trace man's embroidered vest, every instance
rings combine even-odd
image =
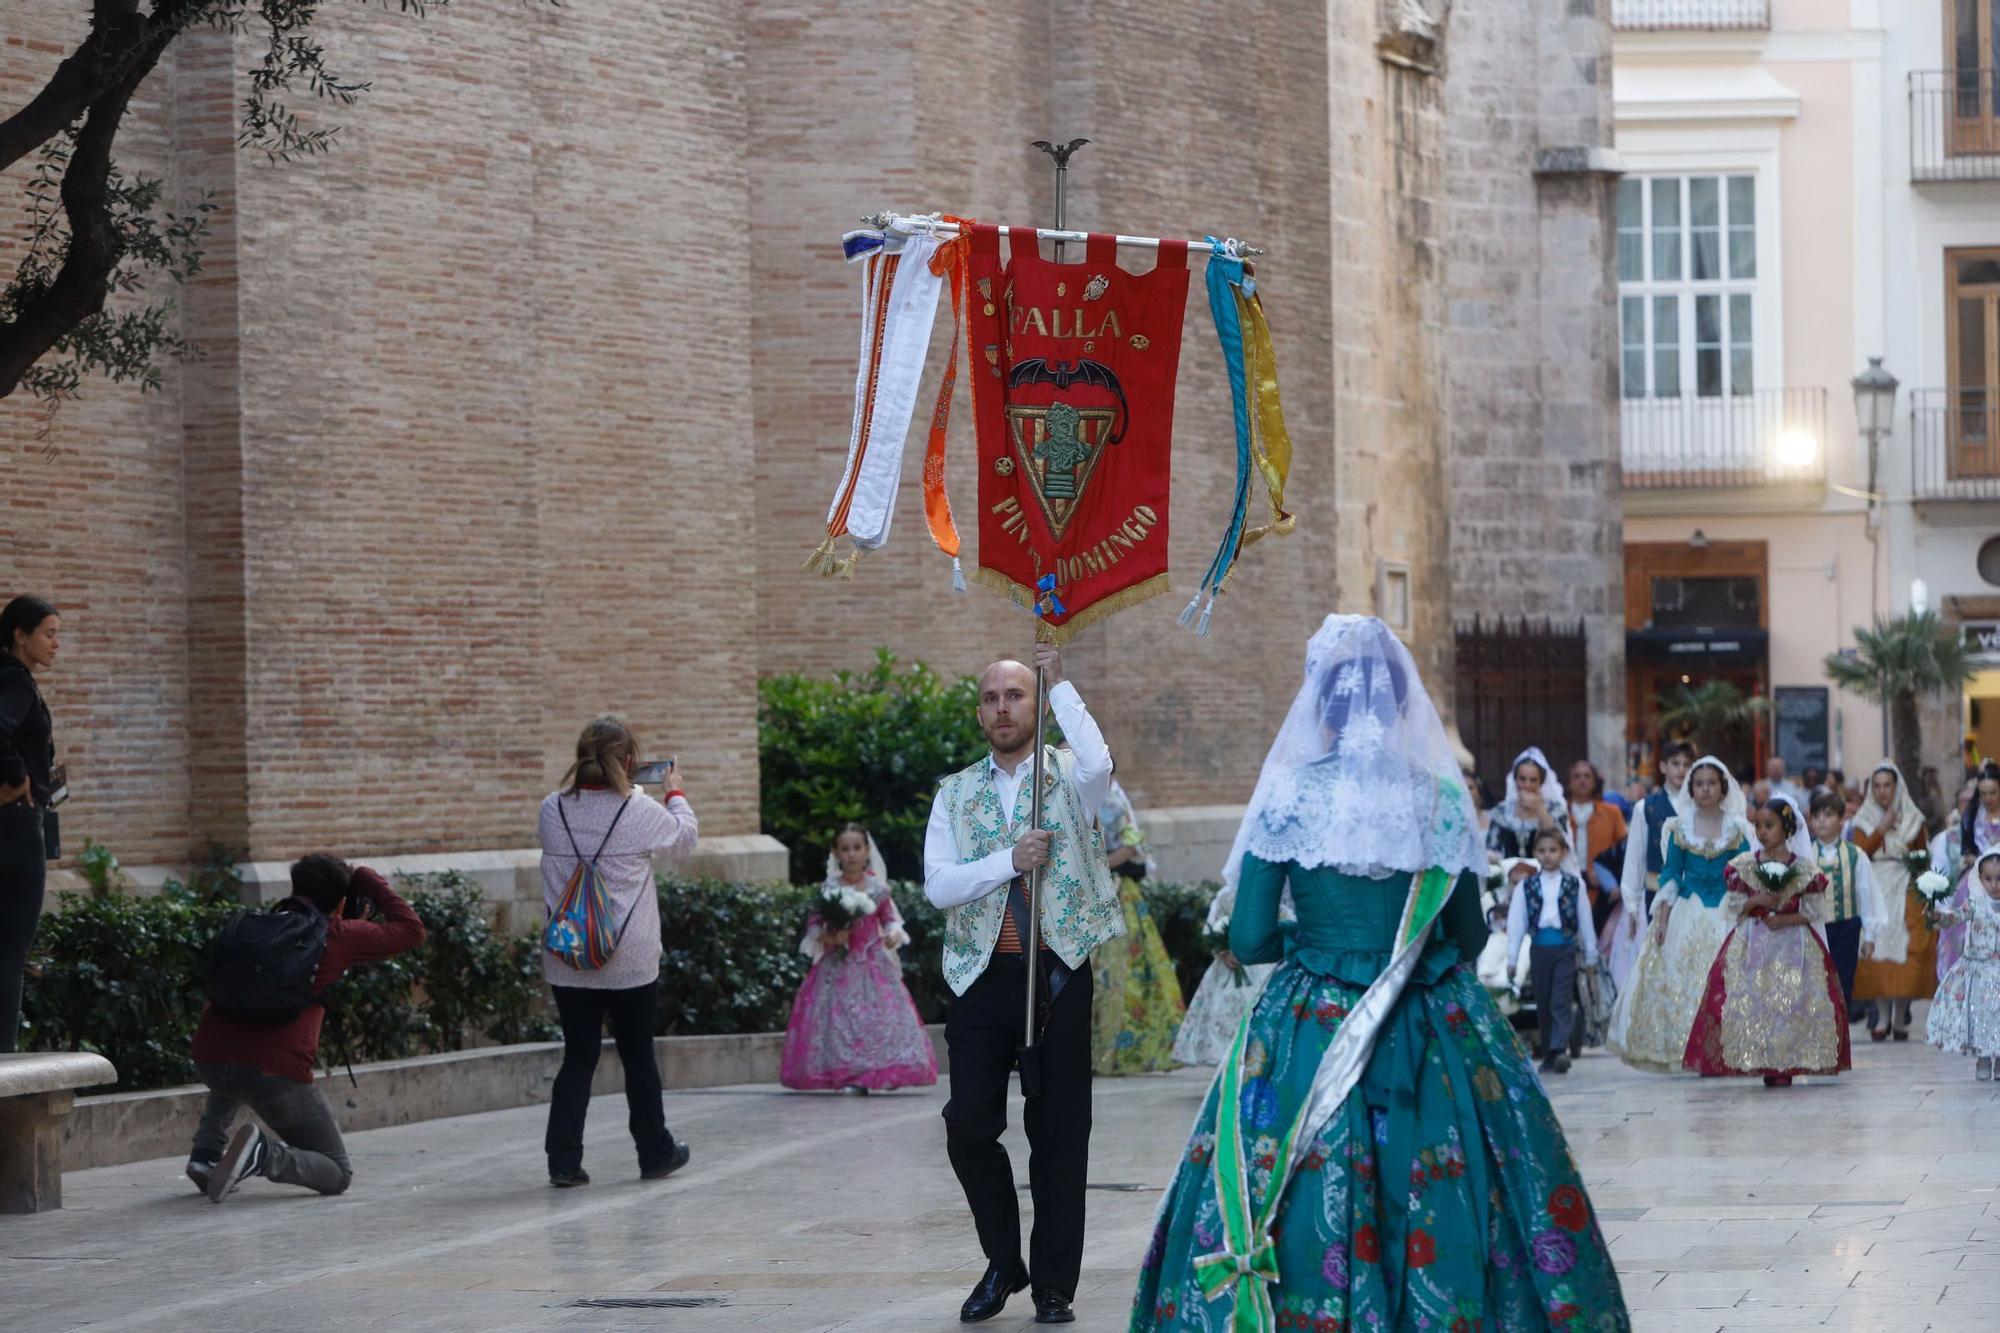
[[[1052,832],[1050,859],[1043,872],[1039,918],[1042,939],[1070,968],[1080,967],[1099,944],[1123,934],[1124,924],[1116,890],[1100,841],[1071,781],[1076,759],[1073,753],[1048,749],[1044,779],[1044,823]],[[1025,773],[1017,791],[1014,811],[1002,812],[989,760],[984,759],[944,779],[940,786],[961,863],[973,862],[1017,842],[1028,826],[1032,793]],[[946,911],[943,949],[945,981],[955,995],[962,995],[987,966],[1001,931],[1009,894],[1005,885],[980,899]]]
[[[1578,934],[1578,900],[1582,887],[1579,878],[1565,873],[1561,876],[1558,905],[1558,915],[1562,930],[1573,937]],[[1530,937],[1541,928],[1544,894],[1542,876],[1538,873],[1530,876],[1527,884]]]
[[[1858,849],[1854,844],[1844,841],[1836,845],[1830,861],[1823,846],[1815,841],[1815,854],[1819,869],[1828,879],[1828,922],[1838,922],[1858,916],[1860,911],[1855,880]]]

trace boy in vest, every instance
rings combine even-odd
[[[1509,955],[1517,958],[1522,937],[1529,937],[1531,986],[1536,1005],[1542,1072],[1567,1073],[1571,1064],[1568,1050],[1576,1017],[1578,949],[1586,966],[1594,965],[1597,958],[1595,931],[1589,928],[1587,910],[1579,921],[1584,889],[1580,877],[1562,868],[1569,849],[1559,828],[1537,830],[1531,847],[1540,871],[1521,881],[1510,906],[1508,923]]]
[[[948,1011],[949,1099],[943,1111],[949,1156],[975,1221],[988,1268],[960,1310],[961,1322],[980,1322],[999,1314],[1012,1294],[1032,1285],[1037,1323],[1069,1323],[1081,1265],[1090,1125],[1091,950],[1124,931],[1117,893],[1092,821],[1108,793],[1112,757],[1074,686],[1063,679],[1057,648],[1040,643],[1033,658],[1048,683],[1048,700],[1071,749],[1046,748],[1042,827],[1030,827],[1036,684],[1034,670],[1014,660],[993,663],[980,678],[978,718],[992,753],[941,782],[930,816],[925,843],[925,896],[945,913],[944,976],[954,995]],[[1027,967],[1037,967],[1041,1088],[1023,1112],[1035,1219],[1027,1264],[1022,1262],[1017,1194],[1009,1155],[1002,1144],[1010,1068],[1024,1040]],[[1041,867],[1039,958],[1027,959],[1026,876]]]
[[[217,1204],[252,1175],[333,1195],[345,1191],[352,1179],[352,1168],[329,1104],[313,1082],[325,1006],[315,1001],[284,1022],[267,1022],[223,1012],[212,1001],[204,1010],[192,1042],[193,1060],[209,1094],[185,1172]],[[292,896],[276,905],[274,913],[318,914],[325,918],[325,944],[311,982],[312,994],[319,996],[351,967],[408,952],[422,944],[426,931],[414,911],[375,870],[350,866],[328,853],[314,853],[291,866]],[[373,903],[379,920],[350,919],[343,913],[350,897]],[[268,1128],[246,1123],[229,1136],[230,1122],[244,1105]]]
[[[1854,982],[1858,960],[1873,954],[1873,942],[1884,913],[1872,876],[1870,858],[1842,835],[1847,816],[1845,797],[1831,790],[1814,792],[1807,813],[1818,867],[1827,879],[1825,934],[1827,948],[1839,977],[1845,1004],[1852,1011]]]

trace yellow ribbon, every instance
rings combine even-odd
[[[1246,387],[1251,401],[1249,414],[1253,460],[1266,488],[1272,521],[1245,531],[1241,543],[1246,546],[1271,532],[1286,535],[1296,526],[1296,516],[1284,509],[1284,498],[1294,451],[1283,416],[1274,353],[1268,324],[1258,295],[1237,285],[1233,290],[1242,329]]]

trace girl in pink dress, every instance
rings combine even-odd
[[[937,1075],[935,1050],[904,984],[897,949],[909,941],[891,896],[880,854],[864,827],[850,822],[839,831],[829,860],[826,887],[841,886],[866,892],[876,903],[876,911],[841,930],[828,930],[817,913],[811,914],[801,950],[815,960],[795,999],[787,1030],[781,1070],[781,1083],[791,1089],[850,1089],[860,1092],[935,1084]]]

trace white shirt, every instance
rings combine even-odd
[[[934,800],[925,835],[925,895],[936,908],[947,909],[975,901],[1009,884],[1015,876],[1011,844],[977,860],[966,861],[956,843],[951,815],[940,794]],[[1072,683],[1064,679],[1047,692],[1049,703],[1075,758],[1072,783],[1084,811],[1098,811],[1109,792],[1112,764],[1103,736]],[[990,753],[985,760],[992,774],[1001,808],[1011,816],[1021,783],[1032,770],[1032,754],[1024,758],[1012,773],[999,766]]]
[[[1541,871],[1542,902],[1537,929],[1561,929],[1560,900],[1562,872]],[[1508,921],[1509,957],[1518,956],[1522,940],[1529,933],[1527,884],[1525,880],[1515,889],[1510,905]],[[1591,926],[1587,901],[1579,890],[1578,901],[1578,940],[1585,966],[1597,962],[1597,943]]]

